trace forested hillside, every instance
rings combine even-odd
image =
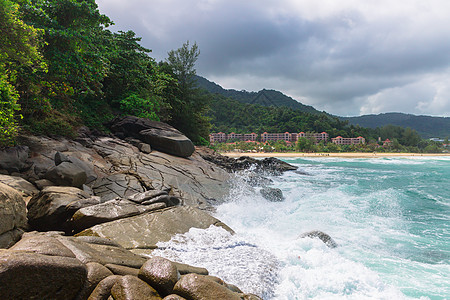
[[[199,87],[208,91],[213,94],[217,94],[234,99],[242,103],[255,104],[263,106],[286,107],[304,112],[313,113],[322,113],[311,106],[305,105],[278,91],[264,89],[258,92],[239,91],[232,89],[224,89],[219,85],[206,79],[206,78],[200,76],[196,76],[196,80]]]
[[[450,117],[441,117],[421,116],[399,113],[383,113],[385,114],[371,115],[367,115],[356,117],[342,117],[343,120],[347,120],[352,124],[373,128],[385,126],[390,124],[403,127],[409,127],[416,130],[423,138],[439,137],[442,138],[450,137]]]

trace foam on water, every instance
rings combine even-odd
[[[245,172],[236,178],[234,188],[226,203],[217,207],[216,216],[236,231],[234,236],[220,228],[212,227],[206,230],[192,229],[186,234],[176,236],[171,242],[158,244],[162,248],[155,253],[186,263],[206,267],[211,273],[242,288],[245,292],[258,294],[267,299],[404,299],[408,298],[439,299],[450,298],[450,239],[449,226],[450,160],[442,159],[349,159],[320,158],[289,160],[311,176],[290,171],[279,177],[273,177],[273,187],[281,188],[285,197],[284,202],[270,202],[262,198],[257,188],[250,188],[243,179]],[[313,230],[320,230],[330,235],[339,244],[337,248],[328,248],[320,239],[298,238],[300,234]]]

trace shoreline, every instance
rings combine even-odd
[[[374,158],[397,157],[435,157],[437,156],[442,157],[449,156],[450,158],[450,153],[382,153],[374,152],[370,153],[358,152],[332,153],[309,153],[295,152],[283,153],[279,152],[275,153],[267,153],[259,152],[255,153],[249,152],[220,152],[220,154],[228,157],[237,158],[242,156],[257,157],[263,158],[264,157],[284,157],[282,158],[291,157],[295,158],[304,157],[326,157],[349,158]]]

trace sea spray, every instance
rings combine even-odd
[[[287,172],[283,175],[271,177],[271,186],[282,189],[286,201],[276,203],[268,201],[261,196],[258,186],[252,187],[248,185],[250,173],[244,172],[236,176],[233,190],[225,203],[217,207],[216,216],[237,232],[233,236],[221,229],[213,227],[206,230],[193,229],[186,234],[177,236],[171,242],[159,244],[163,249],[154,253],[169,256],[183,262],[206,267],[211,273],[239,286],[246,292],[254,292],[268,299],[403,299],[407,298],[436,299],[450,298],[449,278],[450,270],[449,202],[450,186],[450,160],[429,158],[417,159],[357,159],[309,158],[287,160],[299,167],[302,172]],[[313,230],[320,230],[330,235],[340,245],[332,250],[319,239],[299,238],[301,234]]]

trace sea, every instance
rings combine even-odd
[[[304,158],[283,158],[283,160],[298,167],[298,171],[289,171],[280,176],[268,176],[272,181],[268,186],[282,190],[285,200],[281,202],[271,202],[261,196],[260,187],[251,187],[247,184],[249,172],[236,174],[233,183],[234,188],[224,203],[216,207],[215,216],[236,231],[233,235],[220,227],[213,226],[207,229],[192,229],[187,233],[176,236],[169,242],[159,244],[160,249],[153,253],[189,264],[206,267],[211,274],[239,287],[246,293],[253,293],[265,299],[450,299],[450,157],[413,157],[397,158],[334,158],[330,157]],[[300,237],[303,233],[318,229],[332,237],[338,246],[331,249],[318,238]]]

